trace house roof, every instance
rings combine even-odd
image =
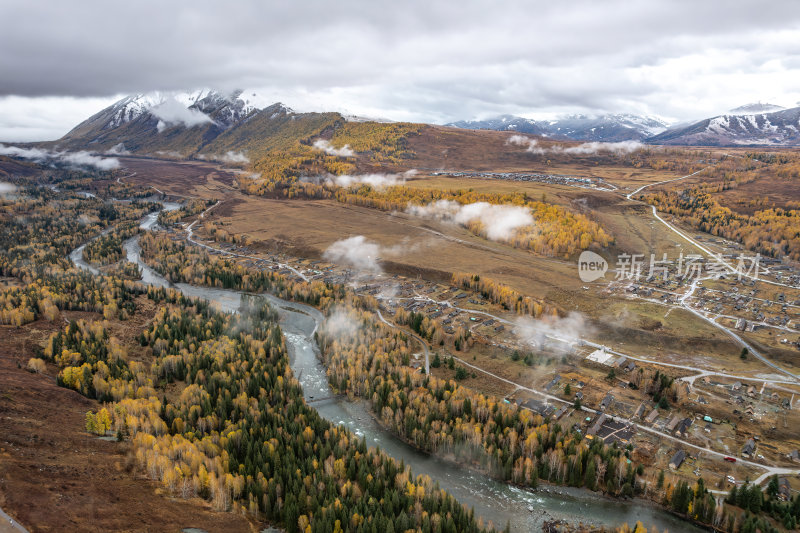
[[[684,460],[686,456],[686,452],[683,450],[678,450],[673,456],[669,464],[677,468],[681,465]]]

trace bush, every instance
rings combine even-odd
[[[36,358],[32,358],[28,360],[27,369],[28,371],[34,373],[44,373],[46,369],[45,362],[41,359]]]

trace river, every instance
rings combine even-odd
[[[309,306],[283,300],[271,295],[264,295],[278,311],[292,369],[302,386],[305,398],[321,415],[332,423],[343,425],[365,439],[369,445],[378,446],[389,455],[411,467],[414,474],[425,474],[454,496],[462,503],[474,508],[476,517],[482,517],[485,525],[489,520],[501,530],[508,521],[515,532],[540,532],[542,523],[550,518],[595,525],[613,526],[640,521],[647,527],[656,526],[660,532],[699,532],[703,530],[693,526],[643,500],[618,501],[584,489],[544,485],[536,490],[525,490],[500,482],[482,474],[425,454],[408,445],[377,424],[364,401],[351,402],[333,395],[313,336],[323,317],[319,310]],[[135,235],[124,243],[126,258],[141,268],[143,281],[152,285],[177,288],[187,296],[206,299],[228,313],[239,310],[242,293],[238,291],[171,283],[144,263],[140,257],[139,237]],[[95,269],[82,260],[81,247],[69,255],[76,265],[96,273]],[[144,217],[139,227],[146,230],[152,229],[157,222],[157,212]],[[165,210],[177,209],[180,205],[168,202],[163,204]]]

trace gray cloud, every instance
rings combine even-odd
[[[153,90],[181,90],[209,86],[225,90],[249,86],[301,110],[337,110],[360,115],[438,122],[508,113],[532,116],[538,113],[586,111],[653,113],[676,119],[699,118],[759,99],[789,106],[800,99],[797,58],[800,54],[800,4],[787,0],[764,3],[736,0],[720,4],[685,0],[643,2],[578,0],[569,4],[504,1],[487,6],[484,2],[466,1],[455,11],[449,5],[418,0],[402,3],[317,0],[302,4],[250,1],[237,3],[235,8],[208,0],[163,3],[147,0],[116,8],[98,0],[75,3],[5,0],[0,7],[0,94],[26,97],[71,97],[76,106],[88,107],[85,98],[93,98],[94,112],[111,96]],[[0,98],[0,138],[29,138],[62,131],[77,122],[51,99],[41,127],[18,126],[9,100]]]

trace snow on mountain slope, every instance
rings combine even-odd
[[[736,115],[749,115],[763,113],[770,113],[787,109],[775,104],[757,102],[759,103],[752,103],[740,106],[730,110],[727,114]]]
[[[466,129],[482,129],[502,131],[512,131],[543,136],[550,136],[550,131],[546,123],[511,115],[502,115],[497,117],[484,120],[462,121],[454,122],[446,125],[448,126]]]
[[[771,146],[800,146],[800,107],[768,113],[744,114],[728,114],[702,120],[692,124],[670,129],[660,134],[647,139],[647,143],[656,144],[685,145],[731,146],[741,145],[746,146],[766,145]]]
[[[113,129],[133,120],[172,100],[177,102],[187,109],[194,108],[209,116],[215,113],[219,114],[218,119],[225,125],[229,125],[235,122],[259,109],[254,102],[259,99],[254,92],[237,91],[228,95],[209,89],[201,89],[189,92],[167,92],[155,91],[147,93],[128,96],[112,105],[110,111],[112,115],[102,129]]]
[[[121,143],[128,150],[139,153],[166,147],[171,151],[187,154],[192,153],[215,138],[222,132],[234,127],[259,112],[262,99],[255,91],[236,91],[232,93],[224,93],[210,89],[200,89],[186,92],[165,92],[157,91],[133,95],[123,98],[81,123],[56,143],[60,146],[71,149],[108,150]]]
[[[540,121],[508,115],[504,115],[491,119],[480,121],[461,121],[449,124],[455,127],[477,129],[487,129],[503,131],[514,131],[550,137],[586,141],[617,142],[629,140],[640,141],[665,130],[668,124],[658,117],[642,116],[630,114],[607,114],[605,115],[565,115],[552,120]]]

